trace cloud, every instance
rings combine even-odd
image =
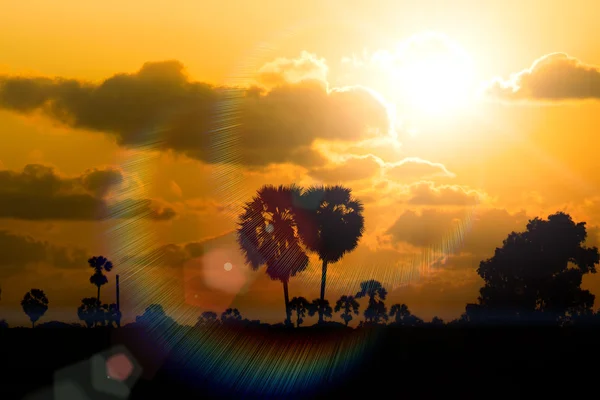
[[[0,77],[0,108],[23,114],[39,112],[70,127],[105,132],[115,137],[118,144],[126,147],[151,146],[164,150],[172,150],[207,163],[231,163],[255,166],[291,162],[307,166],[325,163],[324,158],[310,147],[316,139],[351,141],[388,135],[394,124],[387,105],[371,90],[361,87],[351,87],[328,89],[322,80],[305,80],[297,83],[285,82],[269,91],[257,88],[216,87],[205,83],[191,81],[185,73],[183,65],[176,61],[145,63],[137,73],[115,75],[97,84],[62,78],[26,77]],[[290,66],[281,60],[265,66],[285,74],[306,64],[306,58]]]
[[[411,198],[406,202],[409,204],[431,206],[442,206],[447,205],[456,206],[477,205],[484,197],[483,193],[457,185],[445,185],[435,186],[433,182],[420,182],[410,186],[410,192]]]
[[[29,164],[20,172],[6,170],[0,171],[0,218],[9,218],[29,220],[71,220],[90,221],[111,218],[125,219],[130,218],[147,218],[157,220],[166,220],[175,217],[175,212],[169,208],[160,208],[150,199],[127,199],[112,201],[106,197],[112,189],[123,182],[123,175],[119,169],[91,169],[79,176],[72,178],[59,176],[52,167],[36,164]]]
[[[275,60],[264,65],[259,69],[258,76],[258,81],[270,87],[283,85],[287,83],[297,83],[306,80],[318,80],[323,82],[327,82],[328,67],[325,59],[319,58],[314,54],[303,51],[299,58],[293,59],[282,57]]]
[[[389,179],[399,181],[413,181],[416,179],[422,179],[436,177],[455,177],[455,174],[451,172],[441,163],[436,163],[415,157],[410,157],[394,163],[389,163],[386,165],[385,176]]]
[[[350,182],[370,178],[380,172],[382,167],[383,162],[376,157],[368,155],[366,156],[351,156],[339,163],[335,163],[319,168],[314,168],[308,172],[311,176],[322,181],[327,184],[331,184],[341,182]]]
[[[504,209],[491,208],[489,209],[475,208],[462,209],[464,210],[446,211],[431,209],[426,209],[419,212],[406,209],[385,233],[391,237],[393,242],[405,242],[418,247],[444,247],[452,253],[464,252],[475,255],[481,259],[492,256],[495,248],[501,246],[504,239],[513,231],[524,231],[529,219],[525,212],[511,213]]]
[[[544,56],[535,61],[531,67],[514,74],[508,80],[496,79],[484,90],[488,96],[502,100],[527,100],[550,101],[595,99],[600,98],[600,67],[586,64],[579,60],[564,53],[553,53]]]
[[[51,265],[57,268],[73,268],[86,267],[88,256],[85,250],[78,248],[69,248],[61,246],[57,246],[47,242],[36,240],[29,236],[23,236],[11,233],[4,230],[0,230],[0,247],[2,250],[2,257],[0,257],[0,277],[5,278],[23,271],[25,268],[39,264]]]

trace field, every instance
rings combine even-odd
[[[124,343],[144,367],[144,375],[132,391],[132,399],[154,398],[158,395],[173,398],[338,398],[342,396],[349,398],[379,397],[430,398],[442,395],[463,398],[501,397],[520,398],[526,390],[537,396],[568,384],[570,395],[589,386],[597,375],[594,361],[599,353],[595,340],[600,332],[597,328],[488,328],[437,327],[403,328],[386,327],[357,329],[325,328],[280,329],[252,327],[221,328],[215,329],[184,329],[177,332],[161,330],[151,332],[137,328],[104,329],[12,329],[0,331],[0,349],[3,364],[2,398],[21,398],[26,394],[51,384],[53,371],[84,359],[117,343]]]

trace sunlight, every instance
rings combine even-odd
[[[413,113],[425,116],[439,116],[456,112],[468,106],[472,97],[474,82],[472,60],[462,48],[442,34],[429,32],[413,36],[399,45],[393,63],[390,67],[390,79],[399,105]]]

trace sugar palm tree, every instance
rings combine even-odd
[[[37,289],[32,289],[28,292],[27,292],[21,302],[22,307],[24,312],[28,315],[32,323],[32,327],[35,328],[35,324],[45,313],[48,309],[49,302],[47,297],[43,290]]]
[[[323,300],[319,299],[314,299],[311,304],[309,308],[309,316],[314,316],[312,315],[318,314],[321,318],[325,317],[327,318],[331,318],[333,309],[330,305],[328,300]],[[322,319],[318,322],[322,323]]]
[[[352,314],[359,315],[359,310],[360,304],[355,300],[354,296],[343,295],[337,301],[334,310],[336,313],[342,311],[341,316],[342,320],[344,320],[346,327],[348,324],[353,318]]]
[[[370,322],[378,322],[382,319],[387,320],[387,310],[383,301],[386,299],[387,291],[379,281],[373,280],[369,280],[361,282],[359,292],[354,296],[357,298],[369,297],[368,305],[364,313],[366,320]]]
[[[286,314],[286,323],[291,324],[291,314],[289,304],[289,289],[288,285],[290,278],[305,270],[308,265],[308,257],[301,247],[293,211],[293,200],[300,197],[300,189],[295,186],[276,186],[267,185],[258,190],[257,195],[249,202],[245,204],[243,211],[239,218],[237,234],[240,248],[245,257],[246,262],[252,269],[257,270],[262,266],[266,266],[266,272],[271,279],[282,281]]]
[[[93,275],[90,278],[90,283],[97,287],[97,299],[99,305],[100,303],[100,288],[108,282],[108,280],[104,272],[109,272],[112,270],[113,266],[112,262],[102,256],[95,257],[95,256],[88,260],[89,265],[94,271]]]
[[[306,298],[302,297],[295,297],[289,302],[290,311],[295,311],[297,316],[297,328],[304,322],[304,318],[306,314],[310,309],[311,305]]]
[[[350,189],[342,186],[313,186],[304,191],[295,204],[295,211],[298,230],[303,243],[311,251],[317,254],[322,263],[320,300],[324,301],[325,297],[327,270],[329,263],[334,263],[340,260],[345,254],[354,250],[357,246],[364,230],[363,204],[358,200],[353,198]],[[319,312],[319,323],[323,322],[323,314]]]

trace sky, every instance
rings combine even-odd
[[[388,305],[405,302],[413,313],[425,319],[459,317],[467,303],[476,301],[482,282],[475,271],[511,231],[523,231],[529,219],[563,211],[588,224],[588,245],[599,245],[600,199],[597,150],[600,146],[600,39],[595,28],[600,12],[591,0],[552,4],[540,1],[264,1],[140,1],[92,3],[64,0],[58,4],[44,1],[6,2],[0,15],[0,150],[0,317],[17,326],[28,322],[18,303],[31,287],[45,290],[51,305],[43,320],[76,321],[80,299],[96,295],[87,261],[93,255],[106,255],[115,266],[101,292],[103,302],[114,302],[116,273],[121,280],[121,304],[126,322],[157,302],[181,323],[193,323],[201,312],[236,307],[247,318],[279,323],[284,317],[282,284],[246,267],[235,241],[236,217],[262,184],[344,184],[365,204],[365,233],[356,250],[328,268],[327,297],[333,302],[342,294],[356,294],[363,279],[378,279],[389,291]],[[312,254],[309,269],[290,281],[290,296],[319,297],[320,263]],[[585,276],[583,286],[600,295],[600,276]]]

